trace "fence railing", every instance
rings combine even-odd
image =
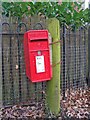
[[[23,36],[24,32],[30,29],[34,29],[33,28],[34,25],[39,22],[37,20],[34,22],[35,19],[30,21],[32,21],[32,22],[28,24],[24,22],[17,24],[17,22],[12,24],[8,22],[3,22],[2,25],[2,44],[0,47],[0,54],[2,51],[2,56],[0,59],[2,58],[2,63],[0,63],[0,66],[2,66],[2,81],[3,101],[3,105],[5,106],[17,104],[29,104],[33,101],[37,102],[39,101],[43,101],[43,103],[45,99],[46,83],[47,82],[36,83],[32,83],[26,76],[25,71],[25,67],[23,51]],[[65,97],[65,93],[67,90],[74,89],[84,88],[87,87],[86,81],[87,69],[87,46],[88,34],[88,30],[83,28],[79,28],[78,30],[72,31],[64,26],[60,29],[61,39],[61,91],[63,99]],[[43,29],[46,29],[45,19],[41,21],[40,22],[40,23],[43,27]],[[41,29],[41,27],[38,23],[37,25],[38,29]]]

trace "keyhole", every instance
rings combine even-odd
[[[38,51],[38,55],[41,55],[41,51]]]

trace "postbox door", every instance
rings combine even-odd
[[[30,55],[30,60],[31,58],[30,62],[30,66],[31,70],[30,69],[31,73],[31,79],[33,82],[44,81],[52,79],[51,78],[50,68],[51,66],[50,67],[49,56],[49,51],[48,50],[44,51],[45,50],[41,51],[41,55],[38,55],[38,51],[34,52],[31,52]]]

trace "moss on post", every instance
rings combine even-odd
[[[50,33],[52,37],[52,42],[56,43],[54,44],[52,44],[52,74],[53,76],[50,82],[49,80],[47,83],[47,92],[46,90],[47,94],[47,103],[49,110],[50,108],[51,113],[55,114],[53,115],[58,115],[58,114],[60,110],[60,42],[55,42],[59,40],[60,40],[60,28],[59,21],[55,18],[50,18],[49,20],[48,18],[47,25],[48,23],[47,27],[48,25],[48,30]]]

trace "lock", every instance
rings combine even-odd
[[[38,51],[38,55],[41,55],[41,51]]]

